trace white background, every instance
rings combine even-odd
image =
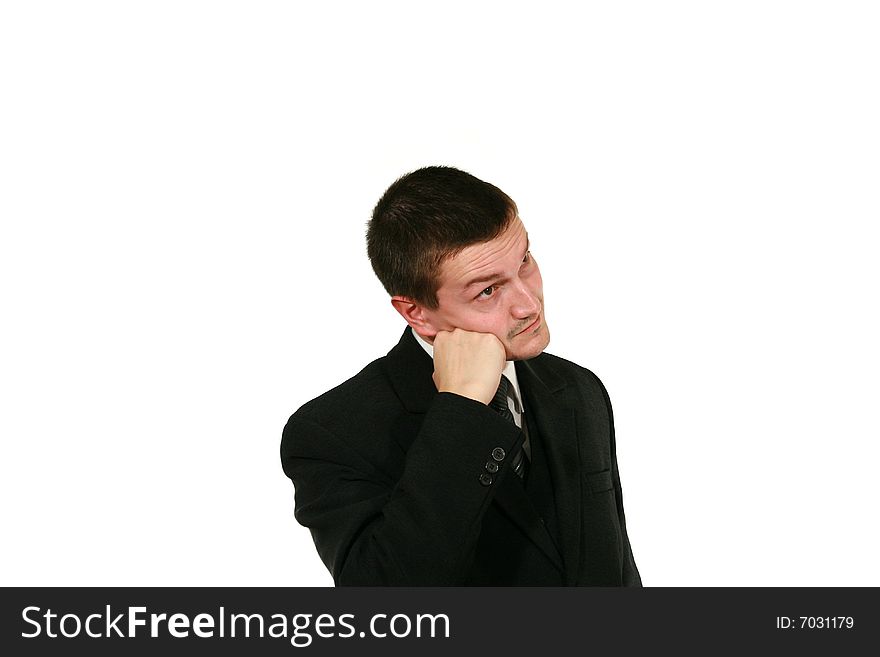
[[[293,488],[279,466],[280,432],[290,412],[390,350],[403,327],[364,256],[364,226],[378,197],[399,174],[427,164],[452,164],[499,185],[517,201],[544,274],[551,351],[585,365],[604,379],[614,406],[629,533],[645,585],[880,585],[878,527],[878,239],[880,163],[880,22],[873,2],[697,2],[441,2],[5,2],[0,10],[0,235],[2,502],[2,583],[6,585],[331,585],[307,532],[293,518]]]

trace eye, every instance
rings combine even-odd
[[[527,251],[522,261],[523,264],[527,264],[532,261],[531,260],[531,255],[530,251]]]
[[[486,288],[479,293],[477,298],[489,298],[493,295],[496,290],[496,286],[493,285]]]

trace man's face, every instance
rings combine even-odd
[[[505,347],[507,360],[523,360],[537,356],[547,347],[550,337],[543,310],[543,288],[541,275],[537,264],[529,251],[528,237],[523,222],[516,216],[504,232],[491,241],[470,246],[442,263],[440,271],[440,286],[437,292],[439,308],[432,310],[422,308],[424,326],[415,329],[430,342],[437,332],[457,328],[469,331],[495,334]]]

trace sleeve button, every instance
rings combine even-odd
[[[506,454],[503,448],[497,447],[492,450],[491,455],[493,459],[497,462],[501,462],[505,458]]]
[[[484,486],[490,486],[493,482],[493,478],[490,474],[482,473],[479,478],[480,483]]]

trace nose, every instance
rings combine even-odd
[[[541,305],[538,295],[523,282],[519,280],[516,285],[514,298],[511,307],[511,313],[518,319],[535,318],[540,310]]]

